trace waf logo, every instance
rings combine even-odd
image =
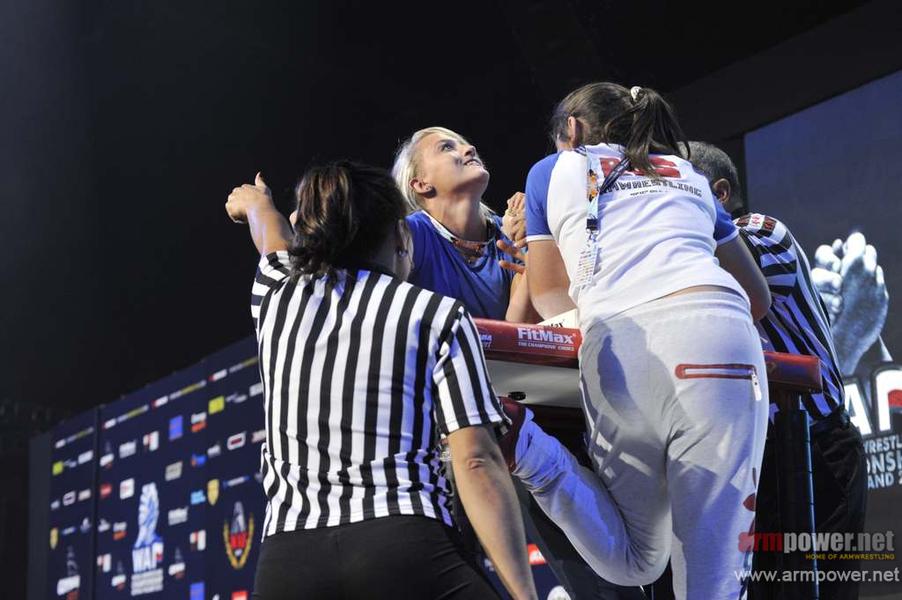
[[[131,594],[134,596],[161,591],[163,586],[163,572],[161,566],[164,555],[164,544],[162,539],[156,532],[160,511],[159,500],[156,483],[143,484],[139,506],[138,517],[138,533],[132,550],[133,568],[133,575],[131,581]]]
[[[242,502],[236,501],[234,507],[231,523],[225,520],[223,528],[223,538],[228,559],[233,569],[242,569],[247,562],[251,549],[254,530],[254,522],[252,513],[246,521]]]

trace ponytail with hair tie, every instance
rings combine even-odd
[[[685,154],[678,149],[681,144],[688,149],[688,142],[669,103],[653,89],[636,86],[628,88],[618,84],[606,82],[599,82],[586,85],[568,94],[557,106],[552,116],[551,127],[553,140],[567,140],[567,119],[572,116],[580,121],[582,133],[579,139],[570,141],[575,145],[589,145],[603,143],[623,145],[625,156],[629,158],[632,168],[651,178],[660,179],[648,155],[653,152],[681,156]]]
[[[642,89],[640,86],[633,86],[630,90],[630,94],[633,104],[637,103],[639,99],[638,96]]]

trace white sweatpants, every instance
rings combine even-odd
[[[585,560],[604,578],[619,585],[645,585],[657,580],[671,557],[676,598],[712,600],[741,597],[742,584],[736,575],[750,565],[750,556],[739,549],[740,535],[750,530],[754,515],[754,500],[768,417],[767,383],[762,351],[744,300],[730,292],[699,292],[658,299],[591,326],[584,333],[580,357],[583,399],[594,471],[579,466],[574,456],[530,421],[524,425],[517,449],[517,466],[514,473],[533,494],[540,506],[563,530]]]

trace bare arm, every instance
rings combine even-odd
[[[529,293],[533,306],[544,320],[576,308],[568,293],[569,281],[560,252],[554,241],[550,240],[539,240],[530,243],[527,255],[527,264]]]
[[[720,244],[715,251],[715,255],[719,262],[721,267],[731,274],[744,289],[750,300],[752,317],[756,322],[766,315],[771,305],[771,297],[767,282],[751,253],[738,235],[730,241]]]
[[[529,294],[529,288],[528,279],[525,273],[516,275],[515,276],[511,286],[510,298],[507,311],[504,319],[509,322],[526,323],[535,323],[541,320],[540,316],[533,306]]]
[[[513,262],[503,259],[499,261],[501,267],[513,272],[514,276],[511,285],[508,308],[504,319],[509,322],[528,323],[536,323],[542,319],[533,306],[530,297],[525,264],[526,257],[520,248],[526,243],[522,241],[514,246],[508,244],[505,240],[501,239],[496,242],[497,248],[521,262]]]
[[[506,260],[499,261],[502,267],[513,272],[514,276],[511,286],[508,308],[504,320],[511,322],[532,323],[539,322],[541,318],[533,306],[530,297],[525,266],[525,255],[521,249],[525,247],[526,223],[525,211],[526,197],[522,192],[516,192],[507,202],[507,208],[502,219],[502,232],[514,245],[509,245],[505,239],[499,239],[496,244],[498,248],[520,262],[513,262]]]
[[[229,197],[225,206],[227,212],[232,220],[239,223],[247,223],[254,243],[258,250],[263,255],[288,249],[292,238],[292,232],[289,222],[276,208],[273,203],[270,191],[258,172],[254,185],[248,184],[235,188]]]
[[[516,600],[537,598],[526,550],[526,542],[519,505],[508,470],[490,426],[470,426],[455,430],[448,437],[455,480],[467,515],[506,588]]]

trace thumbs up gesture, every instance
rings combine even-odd
[[[259,172],[255,176],[254,184],[247,183],[233,189],[225,204],[226,213],[235,223],[247,223],[247,213],[258,208],[272,206],[272,197],[269,189]]]

